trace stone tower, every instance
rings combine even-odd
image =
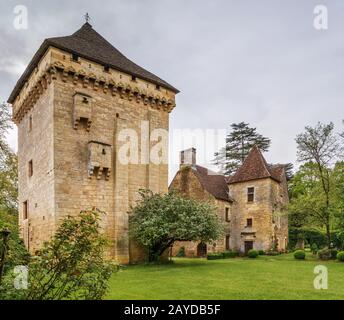
[[[121,263],[125,263],[142,260],[143,254],[128,237],[128,211],[137,198],[137,191],[141,188],[148,188],[156,192],[166,192],[168,188],[168,166],[166,161],[152,163],[149,158],[150,152],[159,139],[158,134],[150,135],[156,129],[168,130],[169,122],[169,114],[175,106],[175,96],[178,90],[153,74],[140,67],[128,59],[95,31],[89,23],[85,23],[80,29],[70,36],[46,39],[36,53],[23,74],[18,81],[8,100],[13,105],[13,118],[18,127],[19,191],[20,226],[23,239],[30,252],[34,252],[41,247],[42,243],[51,237],[62,218],[68,215],[76,215],[82,210],[95,207],[104,212],[102,219],[102,228],[112,243],[110,255]],[[120,155],[128,141],[127,132],[137,134],[137,161],[124,162]]]
[[[269,165],[257,147],[253,147],[243,164],[229,180],[229,195],[234,199],[231,210],[232,219],[231,224],[231,243],[232,247],[241,252],[247,252],[251,249],[262,250],[266,251],[273,250],[283,251],[287,248],[288,236],[288,219],[284,212],[284,208],[288,201],[288,193],[284,165]]]

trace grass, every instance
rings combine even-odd
[[[299,299],[344,299],[344,263],[333,261],[317,261],[311,254],[307,254],[307,259],[303,261],[294,260],[292,253],[275,257],[265,256],[260,256],[256,259],[240,258],[209,261],[202,259],[174,258],[174,264],[160,265],[139,265],[126,267],[112,277],[110,281],[110,290],[106,299],[127,300],[158,300],[199,299],[203,300],[222,299],[234,300],[251,299],[286,299],[290,300]],[[313,281],[316,276],[313,272],[315,266],[320,264],[328,267],[329,286],[328,290],[316,290],[313,286]]]

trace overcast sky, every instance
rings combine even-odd
[[[266,156],[269,162],[296,162],[295,135],[303,131],[304,125],[315,125],[317,121],[334,121],[338,130],[342,130],[341,120],[344,116],[344,43],[343,39],[344,21],[344,1],[282,0],[239,1],[219,0],[168,0],[68,1],[4,1],[0,2],[0,101],[6,101],[14,85],[44,38],[71,34],[83,24],[85,11],[90,14],[93,27],[131,60],[159,76],[181,90],[176,99],[177,105],[170,118],[170,129],[228,129],[230,123],[244,121],[257,128],[259,132],[272,140],[271,150]],[[28,8],[28,30],[16,30],[13,25],[14,7],[20,3]],[[313,25],[315,5],[324,4],[328,9],[328,30],[316,30]],[[9,135],[10,144],[16,149],[16,130]],[[177,164],[170,166],[170,177],[175,172]],[[201,147],[200,154],[208,151]]]

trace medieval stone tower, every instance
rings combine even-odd
[[[68,215],[77,215],[81,210],[94,207],[106,213],[102,218],[102,228],[112,243],[111,256],[120,262],[125,263],[142,259],[142,252],[130,241],[128,233],[128,213],[130,206],[136,201],[138,188],[148,188],[156,192],[166,192],[168,188],[168,166],[166,162],[156,163],[149,161],[150,151],[154,144],[151,134],[154,129],[169,129],[169,114],[175,106],[175,95],[179,91],[161,79],[130,61],[93,29],[89,23],[85,23],[80,29],[70,36],[46,39],[36,53],[16,85],[8,100],[13,106],[13,118],[18,127],[19,191],[20,228],[26,245],[32,253],[41,247],[43,242],[51,237],[62,218]],[[120,149],[127,141],[124,134],[125,130],[137,133],[139,163],[123,163],[119,158]],[[145,129],[148,136],[141,137]]]

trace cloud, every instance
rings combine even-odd
[[[44,2],[21,1],[28,6],[29,30],[17,32],[12,27],[14,1],[2,1],[0,5],[0,45],[4,50],[0,64],[0,97],[7,97],[13,87],[24,64],[28,62],[45,37],[71,34],[81,26],[85,12],[90,12],[92,26],[128,57],[177,87],[181,92],[177,97],[177,106],[171,115],[170,130],[178,128],[225,129],[233,122],[245,121],[258,128],[259,132],[273,139],[267,159],[272,162],[295,162],[296,147],[294,138],[305,126],[314,124],[319,120],[325,122],[334,121],[338,129],[343,127],[340,121],[344,118],[344,92],[341,87],[344,82],[344,45],[341,32],[344,28],[344,2],[340,0],[322,1],[329,9],[329,30],[320,32],[313,28],[313,9],[319,2],[314,0],[305,1],[293,0],[286,1],[264,0],[260,1],[196,0],[160,0],[102,1],[101,5],[93,1],[73,1],[61,0],[57,2],[48,1]],[[170,167],[170,178],[177,169],[176,165]]]
[[[4,57],[6,58],[0,58],[0,72],[3,72],[8,73],[15,76],[19,78],[24,71],[25,71],[26,65],[25,63],[19,60],[16,60],[12,58],[8,58]]]

